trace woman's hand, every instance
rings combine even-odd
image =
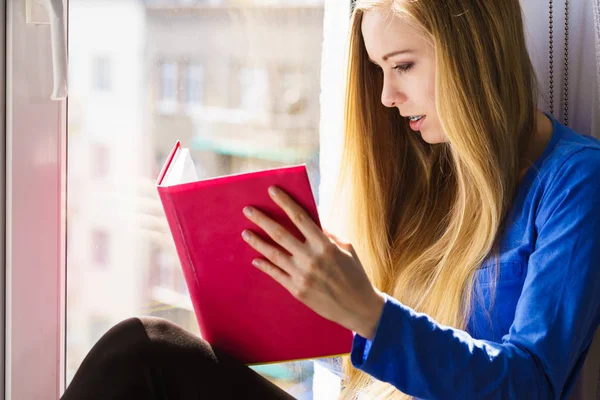
[[[277,281],[299,300],[323,317],[338,323],[366,338],[373,338],[385,301],[384,296],[370,282],[351,244],[329,233],[322,231],[302,208],[288,195],[280,189],[271,186],[269,193],[274,202],[285,212],[306,239],[304,243],[300,241],[283,227],[255,208],[247,207],[243,210],[246,217],[265,231],[273,241],[286,250],[291,256],[261,239],[259,236],[247,230],[242,233],[243,239],[267,259],[254,259],[253,264]]]

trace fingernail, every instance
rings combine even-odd
[[[251,207],[246,207],[243,209],[243,213],[247,216],[251,215],[253,211],[253,208]]]
[[[260,267],[260,263],[259,260],[255,259],[252,262],[252,264],[256,267]]]
[[[268,189],[270,194],[270,195],[275,196],[279,193],[279,191],[276,186],[272,186]]]
[[[244,240],[249,240],[250,238],[250,233],[247,231],[245,229],[242,233],[242,236]]]

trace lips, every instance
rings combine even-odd
[[[409,123],[410,127],[413,131],[419,131],[421,128],[426,118],[426,116],[425,114],[422,118],[416,121],[413,121],[409,119]]]

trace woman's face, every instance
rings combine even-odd
[[[418,30],[405,21],[395,16],[390,12],[375,10],[366,12],[363,16],[361,30],[368,55],[371,61],[379,67],[383,74],[383,85],[381,99],[384,106],[397,108],[404,118],[422,116],[421,120],[410,122],[411,129],[419,131],[423,139],[430,144],[446,142],[447,138],[441,127],[435,104],[435,56],[433,47]]]

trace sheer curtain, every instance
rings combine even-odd
[[[600,23],[599,18],[600,0],[569,0],[569,35],[568,102],[569,126],[579,132],[600,137]],[[542,92],[539,105],[545,112],[549,110],[549,0],[520,0],[524,13],[529,51],[536,71]],[[563,123],[564,85],[565,23],[565,0],[553,0],[553,40],[554,116]]]
[[[579,133],[592,134],[600,139],[600,0],[569,0],[569,53],[568,76],[568,125]],[[541,92],[538,106],[545,111],[549,111],[549,0],[521,0],[525,21],[529,51],[536,70]],[[553,51],[554,115],[559,121],[564,122],[564,65],[565,43],[565,0],[553,0]],[[579,400],[600,399],[600,334],[597,330],[595,339],[587,356],[586,362],[570,400]]]

